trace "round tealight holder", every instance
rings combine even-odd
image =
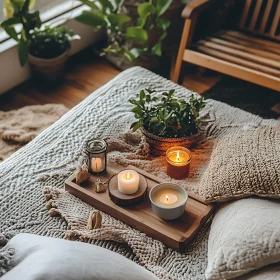
[[[88,154],[88,169],[89,173],[94,174],[98,174],[106,170],[107,163],[106,154],[107,149],[107,145],[106,141],[101,139],[96,138],[88,141],[86,145],[86,149]]]
[[[166,152],[167,169],[167,174],[171,177],[175,179],[180,180],[189,177],[191,158],[191,153],[187,148],[180,146],[176,146],[169,148]]]
[[[179,218],[183,214],[185,210],[185,206],[187,202],[188,198],[188,194],[186,190],[182,187],[176,184],[172,183],[160,183],[152,188],[149,194],[150,199],[153,212],[162,219],[167,220],[171,220]]]

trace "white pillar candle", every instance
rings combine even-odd
[[[104,170],[105,166],[104,167],[105,163],[103,159],[102,161],[102,158],[92,158],[91,161],[91,171],[95,173],[98,173]]]
[[[139,175],[136,171],[132,170],[123,170],[125,171],[121,171],[118,175],[118,189],[121,193],[126,194],[132,194],[136,193],[139,187]]]

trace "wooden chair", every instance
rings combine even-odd
[[[181,16],[186,19],[175,64],[171,72],[171,80],[175,82],[179,82],[183,62],[187,62],[223,73],[238,78],[269,88],[280,91],[280,0],[244,0],[244,5],[242,11],[240,11],[240,20],[236,27],[232,30],[221,30],[194,42],[193,38],[194,30],[197,24],[197,20],[202,11],[210,8],[214,1],[212,0],[196,0],[186,5]]]

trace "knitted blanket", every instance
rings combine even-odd
[[[121,73],[111,81],[96,91],[23,148],[4,161],[0,166],[0,247],[4,240],[20,232],[25,232],[61,238],[65,238],[67,224],[65,220],[51,217],[45,207],[42,189],[46,186],[53,186],[58,189],[63,190],[65,179],[74,171],[76,163],[83,152],[87,140],[93,137],[114,138],[121,133],[127,131],[133,119],[133,115],[130,111],[131,106],[127,99],[134,97],[143,88],[153,88],[160,92],[175,88],[176,96],[187,99],[192,95],[190,91],[146,70],[139,67],[135,67]],[[127,244],[123,243],[103,240],[91,240],[87,241],[119,253],[146,267],[162,279],[203,279],[207,261],[207,239],[209,230],[206,225],[201,231],[184,254],[180,254],[134,229],[134,241]],[[259,117],[216,101],[210,100],[203,113],[207,118],[201,129],[209,143],[221,136],[242,129],[247,129],[264,125],[274,125],[279,122],[272,120],[264,120]],[[154,168],[149,160],[132,158],[135,164],[138,159],[141,168],[162,177],[166,176],[159,164]],[[0,271],[6,271],[4,265],[11,262],[4,262],[6,252],[0,251]],[[126,225],[108,216],[110,222],[121,227]],[[211,155],[211,146],[203,145],[203,151]],[[203,162],[203,167],[207,162],[207,154],[205,162],[201,153],[197,160]],[[116,160],[122,157],[117,151]],[[149,246],[154,254],[149,254]],[[129,156],[123,160],[129,162]],[[84,204],[86,212],[88,206]],[[192,178],[200,175],[196,174]]]
[[[14,152],[36,137],[39,133],[59,119],[62,115],[66,113],[68,110],[64,105],[60,104],[46,104],[44,105],[37,105],[27,106],[20,109],[6,112],[0,111],[0,162],[2,161]]]

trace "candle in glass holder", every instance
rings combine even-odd
[[[93,174],[97,174],[102,172],[106,170],[106,156],[107,144],[105,140],[95,138],[90,140],[87,143],[86,149],[88,154],[88,169],[89,173]]]
[[[136,171],[132,170],[122,170],[118,175],[118,189],[121,193],[126,194],[133,194],[137,192],[139,187],[139,175]]]
[[[167,168],[167,174],[172,178],[180,180],[185,178],[189,176],[190,169],[191,155],[190,151],[187,149],[183,147],[179,146],[175,146],[167,150],[166,154]]]

